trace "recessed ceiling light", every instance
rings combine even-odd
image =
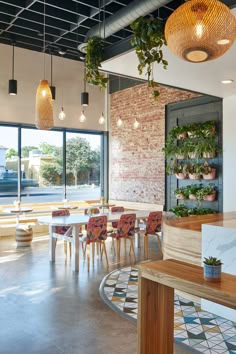
[[[221,83],[224,84],[230,84],[235,80],[229,79],[224,79],[226,80],[221,80]]]

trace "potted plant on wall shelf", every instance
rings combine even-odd
[[[156,89],[158,85],[153,79],[153,64],[157,63],[162,65],[164,69],[167,69],[168,63],[163,57],[162,47],[166,44],[164,33],[164,23],[160,20],[156,18],[152,17],[146,18],[140,17],[133,22],[132,22],[130,26],[133,32],[131,43],[135,50],[139,61],[138,69],[140,76],[145,69],[148,81],[148,86],[154,88],[153,95],[156,100],[159,95],[159,91]]]
[[[212,202],[215,201],[216,197],[216,193],[215,186],[210,184],[209,185],[203,188],[203,199],[204,201],[208,201]]]
[[[188,173],[188,177],[191,179],[196,180],[200,180],[202,177],[202,164],[198,163],[192,163],[194,164],[189,164],[187,168]]]
[[[172,128],[169,133],[168,136],[169,138],[174,140],[177,139],[177,140],[184,139],[187,137],[187,131],[186,126],[177,126],[173,128]]]
[[[202,176],[204,180],[212,180],[216,178],[216,168],[213,167],[209,165],[207,161],[205,161],[201,166],[201,170]]]
[[[204,262],[203,260],[204,268],[204,279],[208,281],[215,282],[220,281],[221,278],[222,264],[221,260],[211,256],[209,257],[204,257]]]
[[[176,160],[175,161],[172,168],[173,172],[175,175],[177,179],[186,179],[188,177],[187,172],[187,164],[179,163],[178,164]]]

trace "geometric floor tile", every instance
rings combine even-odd
[[[175,294],[174,305],[174,339],[180,343],[190,346],[194,351],[206,354],[236,354],[236,323],[205,311],[201,310],[200,305]],[[100,286],[100,294],[105,303],[122,316],[137,324],[138,300],[138,270],[133,267],[126,267],[114,271],[106,276],[103,280]]]

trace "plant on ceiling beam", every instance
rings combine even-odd
[[[108,78],[105,77],[105,75],[99,72],[99,68],[101,67],[101,63],[103,59],[103,44],[101,39],[97,37],[92,37],[87,41],[86,52],[85,62],[86,70],[86,80],[89,84],[98,86],[103,89],[105,89],[108,81]]]
[[[168,63],[163,57],[162,47],[167,44],[164,34],[164,26],[163,22],[158,19],[152,17],[148,18],[140,17],[133,22],[130,26],[133,31],[133,33],[131,41],[131,45],[135,48],[139,61],[138,69],[140,76],[145,68],[148,81],[148,86],[154,88],[153,95],[156,100],[160,94],[157,88],[157,83],[153,79],[153,64],[155,63],[162,64],[163,68],[167,70]]]

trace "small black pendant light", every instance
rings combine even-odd
[[[9,95],[17,95],[17,80],[14,79],[14,43],[13,45],[12,62],[12,79],[9,80],[9,89],[8,91]]]
[[[52,54],[51,55],[51,83],[50,88],[52,96],[52,100],[55,100],[56,98],[56,89],[55,85],[54,87],[52,83],[53,69]]]
[[[84,92],[81,93],[81,105],[84,106],[88,106],[89,104],[89,94],[90,93],[86,92],[86,68],[84,64]]]

